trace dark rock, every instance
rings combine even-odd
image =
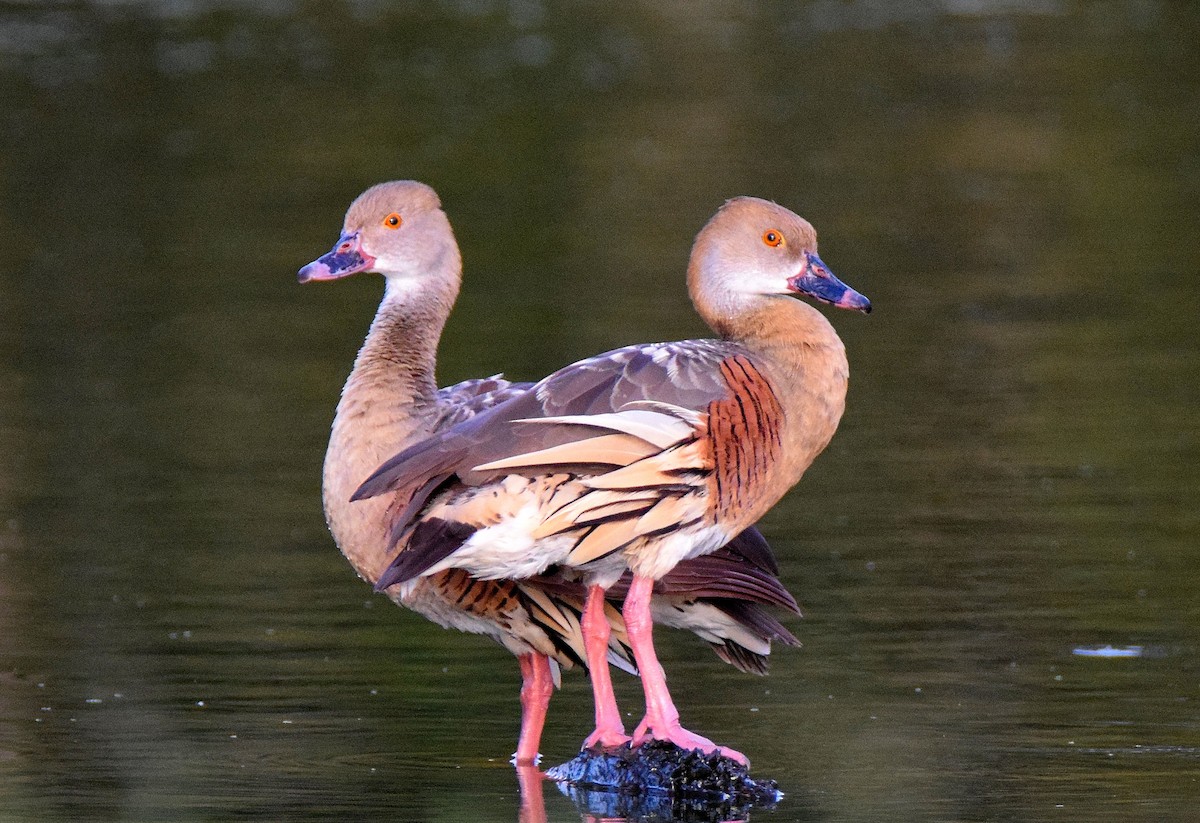
[[[636,748],[625,746],[612,750],[587,749],[568,762],[545,771],[584,813],[639,821],[686,821],[696,823],[747,819],[747,812],[753,808],[773,809],[782,796],[774,781],[752,779],[745,766],[719,754],[707,754],[697,750],[687,751],[669,742],[651,741]]]

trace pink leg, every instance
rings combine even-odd
[[[583,749],[595,746],[612,747],[622,745],[629,741],[629,737],[625,735],[613,689],[608,662],[608,648],[611,630],[605,611],[605,592],[600,586],[589,586],[581,624],[584,638],[589,672],[594,694],[596,730],[584,740]]]
[[[646,703],[646,716],[634,732],[633,745],[639,745],[648,738],[671,741],[685,750],[699,749],[710,753],[716,751],[741,763],[748,764],[747,758],[737,751],[717,745],[706,738],[688,731],[681,726],[678,712],[668,691],[664,670],[658,660],[653,645],[650,600],[654,582],[651,578],[635,576],[625,600],[623,613],[632,649],[642,680]]]
[[[518,748],[514,755],[514,762],[518,765],[535,765],[540,757],[538,750],[550,698],[553,692],[553,682],[547,656],[536,652],[532,652],[518,656],[523,682],[521,692],[522,718]]]

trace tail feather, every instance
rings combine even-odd
[[[731,641],[726,641],[722,643],[711,643],[710,646],[720,659],[741,671],[746,673],[764,676],[768,673],[769,665],[768,655],[760,654],[752,651]]]

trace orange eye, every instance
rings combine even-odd
[[[402,217],[397,213],[393,212],[383,219],[383,223],[387,228],[396,229],[402,224]]]
[[[762,239],[765,244],[771,247],[778,247],[783,241],[782,234],[777,230],[771,229],[764,232]]]

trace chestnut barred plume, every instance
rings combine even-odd
[[[610,590],[626,571],[632,575],[622,606],[630,646],[642,680],[648,711],[631,740],[660,739],[744,760],[744,756],[683,728],[652,645],[652,598],[671,571],[714,552],[762,517],[798,480],[831,439],[844,412],[849,370],[844,345],[823,313],[793,296],[867,313],[870,301],[837,279],[817,254],[816,233],[809,223],[776,203],[745,197],[729,200],[696,236],[688,269],[688,289],[698,312],[718,338],[628,346],[566,366],[524,392],[398,452],[359,487],[353,499],[391,498],[390,533],[397,555],[377,580],[377,588],[403,590],[454,567],[484,579],[531,579],[551,570],[583,580],[588,588],[582,624],[597,707],[597,726],[584,744],[616,745],[628,740],[618,713],[601,708],[611,704],[611,686],[603,660],[610,650],[609,621],[598,620]],[[737,606],[720,612],[725,619],[754,623],[759,614]],[[450,528],[425,529],[425,522],[460,523],[449,540],[438,539]]]
[[[360,576],[374,585],[396,557],[388,536],[393,521],[414,519],[404,511],[413,498],[427,499],[446,478],[425,478],[414,494],[390,494],[351,503],[351,494],[384,460],[415,444],[423,443],[529,391],[533,384],[512,383],[498,376],[462,382],[439,390],[434,376],[437,344],[460,287],[461,258],[450,224],[434,191],[421,183],[401,181],[372,186],[351,205],[334,248],[299,271],[299,282],[335,280],[365,271],[384,275],[385,294],[339,401],[324,465],[323,496],[326,519],[338,546]],[[636,673],[623,619],[615,604],[601,603],[587,614],[584,583],[551,573],[528,579],[483,579],[460,568],[448,567],[385,589],[390,598],[440,625],[490,637],[518,656],[522,677],[522,718],[516,758],[519,763],[535,762],[549,699],[561,669],[590,662],[607,672],[608,663]],[[723,590],[711,596],[682,584],[678,592],[664,591],[653,599],[654,607],[672,616],[669,624],[698,633],[722,658],[744,670],[763,671],[772,640],[794,645],[795,639],[775,618],[761,619],[764,603],[799,613],[794,600],[781,587],[763,538],[750,528],[715,555],[744,592]],[[445,558],[477,535],[478,525],[459,518],[420,517],[413,521],[409,541]],[[583,624],[604,624],[604,650],[586,648]],[[737,577],[747,563],[757,571]],[[696,579],[709,573],[696,568]]]

